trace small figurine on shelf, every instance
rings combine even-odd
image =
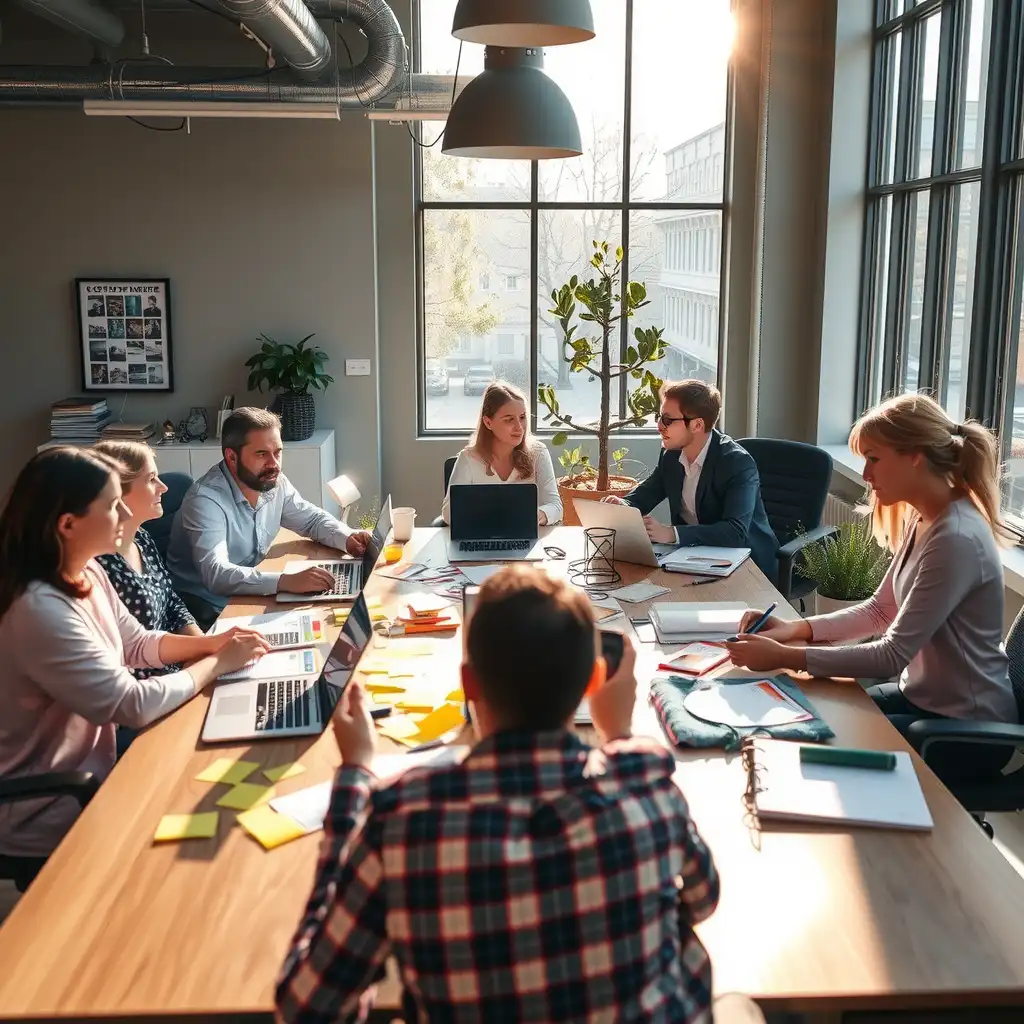
[[[161,443],[165,444],[174,443],[176,439],[176,429],[174,424],[170,419],[163,422],[162,431],[162,439]]]
[[[177,440],[181,443],[189,443],[194,441],[205,442],[208,436],[208,422],[205,409],[201,407],[192,407],[187,417],[179,423],[177,436]]]

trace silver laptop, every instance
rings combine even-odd
[[[653,544],[648,536],[641,512],[632,506],[582,499],[574,499],[574,507],[583,528],[600,527],[615,530],[615,560],[655,567],[660,566],[660,559],[677,549],[677,545]]]
[[[360,593],[319,675],[312,673],[314,650],[308,649],[310,672],[286,679],[268,680],[249,680],[218,685],[212,695],[201,737],[206,742],[286,738],[321,733],[329,721],[340,698],[372,635],[372,624],[365,597]]]
[[[331,589],[316,593],[277,592],[274,599],[281,603],[302,603],[322,601],[341,602],[354,600],[365,584],[373,570],[392,527],[391,518],[391,503],[390,495],[384,501],[374,529],[361,561],[351,557],[329,560],[291,562],[286,565],[285,572],[316,566],[328,569],[334,577],[334,585]]]
[[[526,560],[544,560],[544,547],[539,537],[537,487],[535,483],[511,483],[507,484],[454,484],[449,486],[449,515],[450,537],[448,555],[450,563]]]

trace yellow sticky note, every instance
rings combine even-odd
[[[294,820],[273,810],[269,805],[262,805],[238,814],[236,821],[268,851],[306,834],[305,830]]]
[[[463,690],[460,688],[454,690],[447,694],[446,701],[464,703],[465,701],[465,695]]]
[[[272,787],[249,783],[240,783],[227,792],[216,802],[218,806],[244,811],[268,802],[275,795]]]
[[[381,734],[397,742],[409,745],[414,745],[420,741],[413,739],[419,735],[419,726],[415,721],[405,716],[386,718],[378,723],[378,728]]]
[[[397,685],[390,683],[381,683],[369,682],[364,685],[367,692],[374,695],[392,695],[405,693],[406,689],[404,686]]]
[[[237,761],[230,758],[219,758],[194,778],[199,781],[228,784],[233,785],[244,782],[252,772],[260,767],[257,762]]]
[[[164,815],[158,825],[154,838],[156,842],[174,841],[188,839],[211,838],[217,835],[219,812],[213,811],[191,814],[176,814]]]
[[[434,711],[438,706],[440,701],[424,699],[419,699],[407,697],[398,697],[394,702],[394,707],[399,710],[409,713],[421,713],[426,714]]]
[[[306,771],[305,766],[298,762],[292,762],[268,769],[264,769],[263,774],[271,783],[277,783],[285,779],[291,778],[301,774]]]
[[[418,741],[422,743],[431,741],[438,738],[449,731],[465,724],[462,707],[453,703],[445,703],[429,714],[419,722]]]

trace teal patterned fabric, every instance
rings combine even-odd
[[[722,748],[728,751],[738,749],[743,737],[755,731],[775,738],[807,742],[820,742],[833,738],[834,733],[821,718],[808,698],[788,676],[782,675],[766,677],[815,717],[807,721],[769,728],[745,729],[704,721],[693,716],[684,705],[684,698],[694,688],[712,683],[726,685],[752,682],[752,677],[738,678],[726,677],[704,680],[674,675],[657,679],[651,686],[651,700],[667,738],[676,746],[686,748]]]

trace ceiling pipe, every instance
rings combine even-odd
[[[121,45],[125,34],[124,22],[115,14],[90,0],[16,0],[24,9],[60,27],[101,45],[113,48]]]

